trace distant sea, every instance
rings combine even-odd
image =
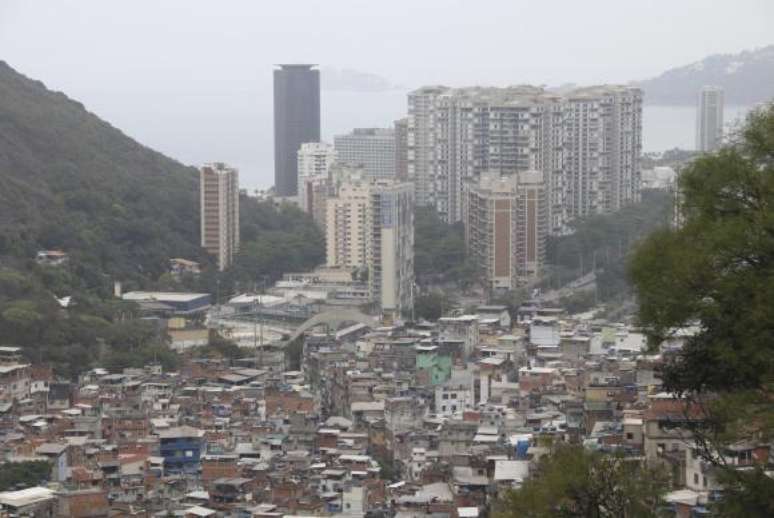
[[[643,152],[663,151],[677,147],[684,149],[695,149],[696,106],[675,106],[645,105],[643,109]],[[750,110],[751,106],[726,106],[724,112],[724,122],[727,133],[734,130]]]

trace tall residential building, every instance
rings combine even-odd
[[[368,223],[369,238],[368,255],[369,289],[372,299],[378,303],[382,313],[398,318],[402,315],[412,313],[414,302],[414,194],[413,184],[406,182],[391,182],[382,180],[374,183],[370,189],[371,199]]]
[[[369,182],[363,181],[343,184],[336,195],[327,199],[326,225],[326,262],[329,267],[361,268],[367,265],[367,220],[371,202],[370,197]]]
[[[408,118],[403,118],[395,121],[394,125],[395,137],[395,178],[401,181],[408,181]]]
[[[356,128],[349,134],[334,136],[334,145],[339,158],[343,161],[362,165],[367,175],[376,178],[393,178],[396,174],[396,150],[395,131],[390,128]]]
[[[319,175],[308,177],[299,177],[299,206],[305,212],[311,215],[318,227],[324,231],[326,227],[327,209],[327,200],[330,195],[330,182],[328,176]]]
[[[414,212],[413,185],[382,179],[363,178],[350,180],[340,184],[335,195],[327,200],[326,247],[327,266],[342,267],[367,271],[370,296],[384,314],[398,316],[412,311],[414,296]]]
[[[710,152],[715,150],[721,145],[723,136],[724,112],[724,92],[721,87],[705,86],[699,91],[696,124],[696,150],[703,152]]]
[[[469,256],[473,258],[489,289],[493,292],[511,290],[538,276],[543,266],[548,229],[548,212],[546,190],[542,173],[538,171],[526,171],[502,177],[498,172],[483,172],[476,178],[470,178],[465,181],[463,204],[466,244]]]
[[[328,192],[328,178],[330,169],[336,161],[336,152],[332,145],[320,142],[304,143],[298,151],[298,203],[302,210],[312,215],[320,227],[324,229],[325,211],[325,202]]]
[[[629,203],[639,201],[641,182],[640,171],[642,116],[642,92],[636,88],[612,86],[582,88],[573,91],[566,96],[567,109],[565,113],[565,135],[563,164],[564,174],[564,203],[567,209],[566,221],[594,214],[615,212]]]
[[[362,182],[369,179],[362,165],[337,160],[331,167],[329,171],[329,191],[332,196],[336,196],[341,187],[348,184]]]
[[[298,165],[298,173],[299,177],[308,177],[322,175],[327,176],[330,168],[337,159],[337,154],[334,146],[323,142],[311,142],[302,144],[297,153]]]
[[[221,271],[230,266],[236,253],[239,249],[240,240],[239,223],[239,188],[238,171],[222,163],[211,163],[200,167],[200,204],[201,246],[216,258],[218,267]]]
[[[434,122],[435,104],[437,97],[451,89],[441,86],[428,86],[408,93],[408,109],[407,168],[408,179],[415,185],[415,201],[418,206],[435,206],[434,175],[435,177],[434,160],[435,126]]]
[[[517,86],[505,88],[467,88],[425,87],[409,94],[408,177],[417,183],[417,202],[434,206],[444,220],[451,223],[462,219],[462,186],[465,181],[485,171],[494,171],[504,175],[536,169],[543,171],[547,191],[549,224],[553,233],[561,233],[571,219],[595,213],[614,211],[639,198],[639,158],[641,147],[641,113],[642,95],[639,89],[621,86],[606,86],[582,88],[563,93],[551,93],[539,87]]]
[[[274,71],[274,121],[275,167],[275,189],[278,196],[293,196],[297,195],[298,167],[297,153],[303,143],[320,141],[320,82],[319,71],[313,68],[316,65],[300,64],[284,64]]]
[[[325,233],[327,226],[327,200],[332,197],[336,197],[341,187],[351,183],[362,181],[367,177],[362,166],[336,160],[327,167],[327,173],[318,172],[311,176],[299,176],[299,206],[306,212],[312,215],[315,222]]]

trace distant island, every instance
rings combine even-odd
[[[760,49],[744,51],[737,54],[719,54],[710,56],[698,62],[669,70],[656,77],[631,83],[645,90],[645,101],[650,104],[675,105],[695,105],[698,90],[704,85],[713,85],[723,87],[725,91],[725,101],[727,105],[749,105],[774,99],[774,44]]]
[[[401,89],[402,87],[392,83],[389,79],[372,73],[350,69],[340,69],[329,67],[321,69],[321,75],[322,89],[326,91],[372,92],[380,92]]]

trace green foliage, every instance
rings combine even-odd
[[[29,361],[50,363],[60,375],[70,378],[102,361],[106,367],[116,370],[131,366],[138,367],[156,359],[167,369],[175,368],[176,357],[166,346],[165,338],[152,323],[137,319],[136,306],[122,301],[103,302],[99,297],[78,292],[73,297],[70,307],[64,311],[36,275],[0,268],[0,345],[21,346]]]
[[[682,165],[688,162],[697,156],[699,152],[692,150],[686,150],[679,148],[675,148],[664,151],[659,158],[653,158],[652,156],[644,155],[641,160],[641,169],[652,169],[656,167],[663,166],[671,167],[679,169]]]
[[[151,343],[132,350],[113,348],[106,354],[101,364],[105,368],[113,372],[119,372],[127,368],[139,368],[154,363],[160,364],[165,371],[171,371],[176,369],[179,364],[179,360],[178,355],[163,343]]]
[[[717,390],[758,388],[774,377],[774,347],[771,340],[771,329],[774,324],[774,212],[774,107],[754,116],[744,133],[744,140],[737,145],[697,159],[681,174],[680,183],[685,224],[679,229],[663,229],[649,237],[638,249],[631,263],[632,278],[636,284],[640,308],[640,319],[654,339],[661,340],[673,330],[693,322],[701,322],[701,331],[691,338],[680,359],[668,372],[667,383],[671,390]]]
[[[82,272],[79,276],[92,290],[109,288],[103,273],[122,280],[155,278],[167,269],[167,258],[179,256],[193,258],[201,256],[198,244],[198,183],[196,171],[140,145],[62,94],[49,91],[40,83],[25,78],[0,61],[0,256],[30,257],[40,248],[66,250]]]
[[[574,234],[549,238],[548,242],[546,274],[542,282],[543,288],[558,288],[577,278],[595,270],[598,283],[598,301],[611,300],[629,292],[630,288],[626,274],[626,258],[634,246],[643,238],[655,230],[667,226],[671,218],[672,194],[666,191],[654,190],[647,190],[642,192],[641,202],[624,207],[614,214],[596,215],[576,221],[572,226]]]
[[[302,335],[286,345],[285,351],[285,355],[288,365],[289,370],[300,370],[302,361],[304,342],[304,337]]]
[[[178,356],[167,346],[165,337],[160,334],[154,323],[140,320],[117,321],[105,328],[99,339],[105,342],[108,347],[108,351],[101,364],[110,371],[120,371],[128,367],[138,368],[151,363],[160,363],[165,370],[174,370],[178,364]]]
[[[185,277],[179,281],[167,276],[160,277],[156,288],[170,289],[170,287],[211,293],[222,300],[230,294],[243,291],[258,291],[269,286],[285,273],[307,271],[325,262],[325,242],[323,233],[314,223],[311,217],[293,205],[285,203],[278,205],[270,201],[262,201],[246,196],[240,196],[240,223],[241,241],[240,250],[233,265],[222,273],[212,268],[205,270],[199,277]]]
[[[757,470],[742,474],[726,466],[722,456],[724,447],[739,440],[770,441],[774,430],[774,344],[771,338],[774,324],[774,187],[774,104],[751,114],[736,144],[697,159],[686,168],[680,178],[684,224],[679,229],[663,229],[655,233],[639,246],[629,266],[640,304],[639,318],[654,343],[659,343],[674,331],[698,323],[697,332],[688,338],[682,350],[662,371],[666,389],[683,394],[693,401],[702,403],[708,418],[691,429],[702,447],[702,456],[720,469],[729,486],[721,514],[725,516],[742,516],[742,512],[729,511],[745,509],[751,501],[757,509],[774,509],[774,481]]]
[[[387,453],[382,451],[377,452],[372,452],[371,454],[375,459],[379,465],[380,471],[379,475],[382,480],[389,481],[396,481],[401,479],[403,469],[403,465],[400,460],[395,459]]]
[[[641,461],[589,451],[577,446],[559,445],[553,453],[541,459],[536,473],[524,482],[520,489],[510,491],[504,499],[496,504],[495,517],[503,518],[591,517],[595,518],[644,517],[658,516],[662,494],[666,491],[668,478],[662,471],[641,465]]]
[[[716,516],[729,517],[769,517],[774,516],[774,484],[770,476],[765,473],[762,467],[758,466],[748,471],[721,471],[720,481],[724,487],[724,497],[714,505],[713,511]]]
[[[240,216],[242,237],[244,244],[236,261],[234,275],[241,281],[254,281],[265,278],[269,282],[279,279],[286,272],[307,271],[325,261],[325,237],[310,216],[294,205],[284,203],[279,206],[270,202],[260,202],[253,198],[248,198],[243,196],[240,201]]]
[[[12,270],[0,270],[0,299],[12,299],[20,297],[29,292],[32,288],[30,281],[27,277],[20,273]]]
[[[211,329],[208,336],[208,345],[197,348],[194,354],[199,357],[214,358],[223,358],[231,360],[239,359],[246,356],[246,352],[234,342],[225,338],[216,331]]]
[[[443,316],[446,312],[454,307],[455,301],[450,297],[444,293],[439,291],[433,291],[428,293],[417,296],[415,300],[414,309],[416,320],[423,319],[430,321],[434,321]]]
[[[560,306],[565,309],[568,313],[573,314],[582,313],[590,310],[594,308],[597,302],[595,293],[592,291],[578,291],[562,298],[559,301]]]
[[[525,288],[521,288],[509,291],[498,295],[490,300],[490,303],[494,305],[502,305],[506,307],[512,319],[515,321],[518,309],[530,299],[530,292]],[[471,308],[470,311],[475,312],[475,308]]]
[[[23,489],[36,486],[46,482],[50,478],[51,466],[49,462],[43,461],[30,461],[26,462],[7,462],[0,465],[0,491],[5,491]]]
[[[466,260],[464,232],[464,228],[461,223],[450,225],[443,222],[438,216],[434,209],[429,207],[417,207],[415,213],[415,274],[419,283],[440,283],[453,281],[463,290],[468,288],[476,278],[477,272],[473,264]]]
[[[126,289],[196,290],[224,296],[273,281],[287,271],[308,269],[324,261],[324,238],[308,216],[296,208],[242,197],[240,211],[242,250],[230,271],[216,272],[210,259],[199,246],[199,213],[198,175],[195,169],[180,164],[137,143],[62,94],[48,91],[42,84],[25,78],[0,61],[0,263],[6,267],[0,270],[0,344],[21,345],[30,360],[51,362],[59,374],[70,377],[100,361],[113,370],[157,360],[170,369],[177,361],[156,329],[138,320],[136,308],[112,299],[112,281],[120,280]],[[206,269],[200,277],[186,276],[177,280],[166,273],[170,257],[183,257],[199,261]],[[39,266],[32,259],[38,249],[62,249],[70,255],[67,264],[55,267]],[[62,311],[55,297],[72,296],[72,305]]]
[[[147,288],[162,291],[190,291],[210,293],[216,301],[221,302],[236,293],[247,291],[260,291],[268,287],[286,272],[307,271],[324,262],[325,258],[324,236],[309,216],[290,204],[277,205],[270,201],[262,201],[242,195],[240,202],[241,246],[233,264],[222,273],[212,265],[206,266],[200,275],[185,274],[178,277],[165,273],[149,284]]]

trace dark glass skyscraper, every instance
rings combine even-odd
[[[297,153],[302,143],[320,141],[320,86],[319,71],[313,68],[317,65],[301,64],[281,64],[274,72],[274,121],[275,167],[275,189],[279,196],[293,196],[297,194]]]

